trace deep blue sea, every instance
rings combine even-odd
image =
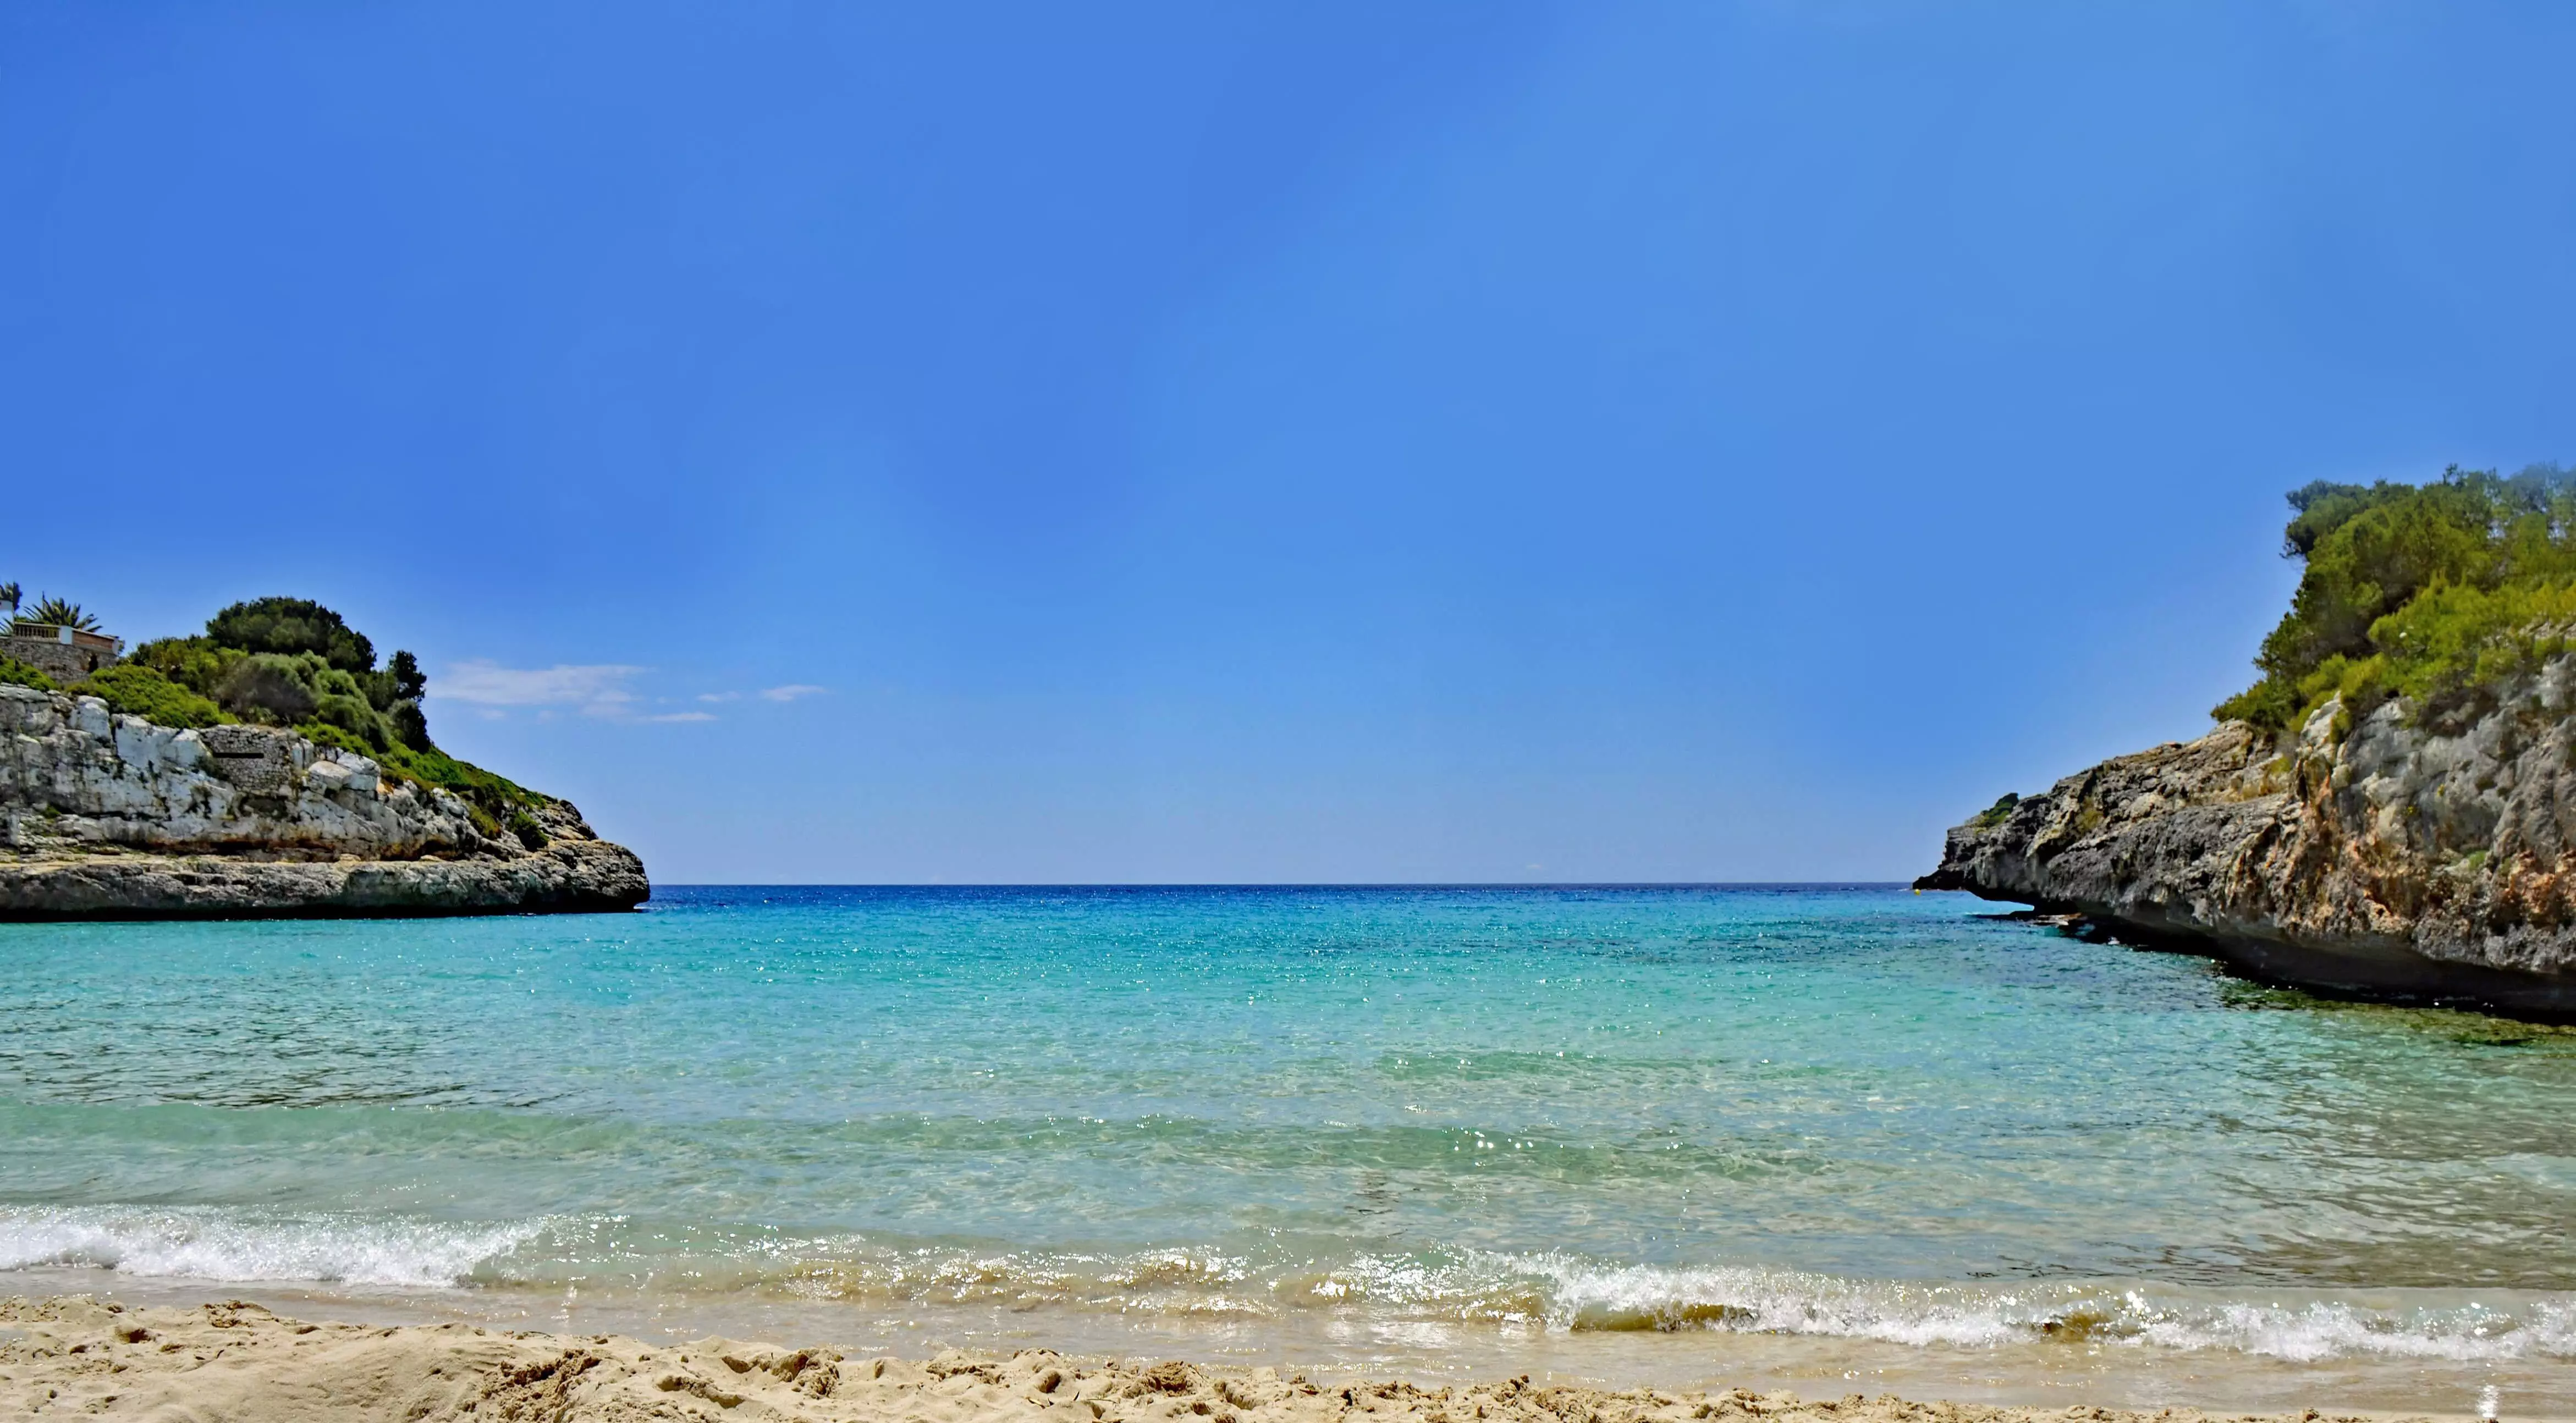
[[[1601,1379],[2095,1402],[2342,1403],[2466,1412],[2491,1388],[2509,1412],[2576,1412],[2576,1033],[2463,1014],[2332,1004],[2235,980],[2203,960],[2080,941],[1965,899],[1878,887],[1463,889],[665,889],[638,915],[404,921],[0,926],[0,1271],[0,1291],[103,1290],[146,1299],[251,1294],[316,1314],[460,1315],[634,1331],[760,1330],[861,1347],[1058,1347],[1438,1374],[1538,1371]]]

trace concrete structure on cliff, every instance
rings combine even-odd
[[[123,639],[69,627],[15,620],[8,625],[7,636],[0,636],[0,654],[35,667],[61,682],[77,681],[122,659]]]

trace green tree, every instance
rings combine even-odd
[[[2500,566],[2494,528],[2497,512],[2490,490],[2473,480],[2447,477],[2442,482],[2373,499],[2367,506],[2351,510],[2311,544],[2290,613],[2264,641],[2256,665],[2268,676],[2295,683],[2331,657],[2368,655],[2370,626],[2436,582],[2491,585]],[[2293,540],[2311,511],[2304,511],[2291,524]]]
[[[2566,604],[2576,580],[2576,475],[2553,465],[2535,465],[2510,478],[2452,467],[2427,485],[2311,483],[2287,496],[2293,515],[2284,532],[2283,554],[2305,564],[2288,613],[2264,640],[2255,661],[2263,679],[2213,711],[2279,730],[2295,724],[2326,697],[2339,695],[2356,713],[2391,694],[2439,701],[2528,665],[2541,644],[2523,633]]]
[[[247,652],[291,655],[302,653],[317,654],[334,667],[354,674],[373,671],[376,657],[369,639],[348,626],[340,614],[312,600],[284,597],[267,597],[229,605],[208,621],[205,636],[215,644]]]
[[[387,717],[395,735],[405,745],[420,751],[432,751],[437,750],[427,729],[425,717],[419,702],[407,700],[397,703]]]
[[[392,676],[397,700],[418,701],[426,695],[426,680],[413,653],[406,650],[398,650],[389,658],[386,670]]]

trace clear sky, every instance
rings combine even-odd
[[[2576,456],[2576,5],[2314,3],[1040,4],[441,4],[11,5],[0,16],[0,577],[83,600],[129,638],[192,630],[222,602],[276,592],[320,598],[430,671],[432,728],[454,752],[571,799],[668,882],[1651,880],[1900,878],[1931,866],[1945,825],[2105,755],[2200,732],[2283,604],[2295,570],[2276,555],[2287,487]]]

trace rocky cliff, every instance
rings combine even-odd
[[[0,919],[446,914],[630,909],[650,892],[643,867],[633,852],[598,839],[570,804],[545,800],[526,808],[526,822],[513,832],[447,790],[395,783],[366,757],[326,748],[290,732],[234,724],[183,731],[111,713],[102,701],[0,684]]]
[[[2462,1002],[2542,1017],[2576,1016],[2576,746],[2576,657],[2563,657],[2433,716],[2401,699],[2356,715],[2335,700],[2313,712],[2296,735],[2276,738],[2234,721],[2197,740],[2112,759],[1950,831],[1940,867],[1916,883],[2085,916],[2126,937],[2211,952],[2263,977],[2332,991]]]

